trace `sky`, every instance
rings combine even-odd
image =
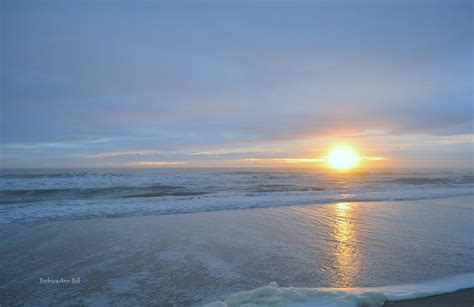
[[[15,1],[1,0],[0,168],[97,167],[203,167],[286,166],[317,167],[332,146],[343,144],[353,147],[368,168],[424,168],[473,169],[474,140],[473,135],[473,1],[442,0],[314,1]]]

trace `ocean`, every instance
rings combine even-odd
[[[399,173],[395,172],[363,173],[350,175],[295,171],[194,169],[82,170],[77,171],[53,170],[3,170],[0,176],[0,223],[106,217],[138,216],[187,213],[210,211],[268,207],[308,204],[319,204],[336,202],[417,200],[469,195],[473,194],[474,182],[473,172]]]
[[[4,170],[0,176],[1,294],[0,305],[46,305],[55,304],[116,305],[147,304],[163,306],[189,306],[211,304],[221,306],[251,303],[305,306],[377,306],[386,299],[406,299],[474,287],[474,175],[470,172],[382,172],[347,174],[277,170],[193,169],[145,169],[141,170]]]

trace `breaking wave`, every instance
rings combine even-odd
[[[429,178],[409,177],[401,177],[403,178],[398,178],[386,181],[389,183],[403,184],[410,185],[415,185],[434,184],[439,185],[452,183],[452,181],[447,178]]]
[[[182,196],[203,195],[209,193],[204,191],[191,191],[183,187],[178,186],[156,185],[142,187],[118,187],[96,188],[77,188],[55,189],[43,189],[21,190],[8,190],[0,191],[0,204],[12,203],[31,202],[55,200],[68,200],[91,199],[103,199],[126,198],[138,198],[172,196]]]
[[[297,192],[318,191],[322,191],[325,189],[320,187],[314,186],[300,186],[296,185],[274,184],[263,184],[265,185],[260,185],[255,188],[253,188],[249,189],[249,192],[263,193],[280,192]]]
[[[418,200],[472,195],[474,190],[474,176],[470,173],[399,174],[391,173],[357,175],[339,175],[281,172],[249,171],[226,172],[186,171],[171,171],[154,173],[149,171],[140,173],[126,172],[65,172],[5,174],[0,177],[0,223],[22,222],[49,219],[76,219],[81,218],[171,214],[224,210],[270,207],[338,202]]]
[[[262,306],[274,305],[275,306],[355,306],[381,306],[387,301],[395,301],[413,299],[448,293],[463,289],[474,287],[474,273],[468,273],[433,281],[416,284],[410,284],[393,286],[366,288],[303,288],[279,287],[274,281],[269,285],[252,290],[239,292],[231,295],[224,300],[205,305],[207,307]]]

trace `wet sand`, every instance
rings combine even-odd
[[[394,202],[346,203],[195,213],[191,214],[18,223],[0,225],[0,255],[0,305],[128,305],[193,306],[221,300],[233,293],[265,286],[274,281],[282,287],[371,287],[421,282],[474,271],[472,241],[472,198],[458,198],[418,201]],[[79,283],[48,284],[40,282],[41,278],[76,280],[81,279]],[[393,306],[419,306],[400,303]],[[468,306],[447,304],[431,306]],[[442,303],[443,295],[434,299]],[[460,302],[469,298],[461,297]]]
[[[466,289],[446,294],[427,297],[425,298],[392,302],[388,302],[384,304],[384,307],[470,307],[474,306],[474,288]]]

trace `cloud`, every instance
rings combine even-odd
[[[149,150],[145,150],[141,151],[125,151],[105,152],[93,154],[89,154],[85,155],[85,157],[95,159],[102,159],[114,157],[127,157],[140,156],[153,155],[167,153],[163,151]]]
[[[433,136],[432,145],[457,145],[443,138],[472,134],[472,11],[469,2],[358,3],[339,1],[329,3],[316,1],[301,3],[212,4],[204,6],[191,3],[140,3],[95,10],[81,3],[50,6],[32,2],[25,5],[5,4],[0,12],[3,24],[2,41],[8,46],[1,58],[1,108],[0,133],[5,163],[50,164],[54,156],[69,156],[60,163],[71,166],[92,163],[125,163],[139,159],[165,161],[177,159],[184,161],[230,159],[296,157],[309,160],[312,153],[327,145],[327,138],[345,135],[362,143],[378,137],[377,148],[393,148],[395,144],[413,144],[412,135]]]
[[[145,167],[167,166],[182,165],[186,164],[186,162],[180,162],[160,161],[139,161],[137,162],[131,162],[125,163],[125,166]]]
[[[254,162],[281,163],[321,163],[326,161],[325,159],[321,158],[273,158],[269,159],[257,158],[248,158],[246,159],[242,159],[242,161],[250,162]]]
[[[251,162],[275,163],[325,163],[329,161],[328,157],[323,157],[319,158],[272,158],[268,159],[262,158],[252,158],[242,159],[242,161]],[[356,160],[363,161],[377,161],[386,160],[386,158],[377,156],[368,156],[364,157],[357,157]]]

